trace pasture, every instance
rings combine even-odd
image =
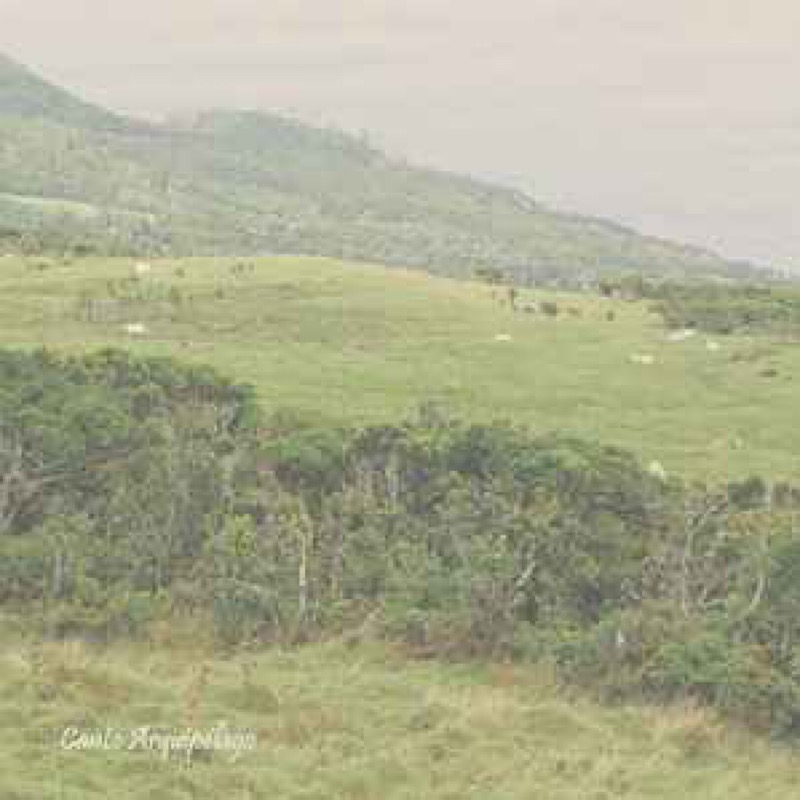
[[[800,427],[796,426],[800,349],[795,342],[764,337],[697,336],[670,342],[660,319],[642,302],[606,299],[586,294],[521,293],[517,305],[543,301],[558,304],[559,315],[511,311],[499,288],[438,278],[422,273],[307,258],[156,260],[147,274],[138,274],[135,261],[124,259],[70,260],[0,257],[0,342],[1,346],[81,351],[107,346],[128,347],[140,354],[167,355],[210,365],[240,381],[256,384],[265,406],[319,426],[399,421],[427,401],[438,401],[451,412],[475,420],[511,420],[543,431],[555,429],[631,449],[646,463],[656,460],[670,473],[714,482],[753,474],[800,479]]]

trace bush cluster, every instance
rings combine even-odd
[[[399,641],[419,656],[537,659],[556,664],[564,678],[609,698],[694,699],[783,734],[800,733],[800,492],[758,479],[722,487],[689,486],[651,476],[629,453],[597,444],[502,424],[473,426],[428,405],[406,424],[350,430],[318,429],[261,414],[251,388],[231,384],[211,371],[106,351],[82,359],[0,352],[0,603],[40,617],[49,635],[103,638],[143,633],[149,620],[168,615],[192,615],[226,642],[301,641],[330,634],[376,632]]]

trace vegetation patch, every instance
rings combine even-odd
[[[257,406],[252,389],[165,359],[138,360],[119,350],[67,360],[42,351],[32,355],[0,353],[0,600],[9,608],[35,612],[42,631],[51,639],[101,643],[143,633],[155,620],[189,618],[212,627],[220,644],[232,647],[246,642],[301,643],[360,630],[401,644],[411,654],[422,657],[511,659],[554,664],[562,678],[607,698],[670,702],[693,700],[775,733],[794,737],[800,730],[800,684],[796,681],[800,490],[755,479],[715,487],[689,486],[643,469],[626,451],[555,434],[538,435],[517,425],[464,423],[428,406],[406,424],[321,431],[272,426]],[[113,691],[100,672],[73,668],[41,684],[71,691]],[[274,707],[273,694],[246,680],[238,703]]]

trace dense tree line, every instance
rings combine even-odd
[[[407,424],[350,430],[316,429],[262,413],[251,388],[231,384],[212,372],[163,360],[140,360],[114,350],[76,359],[42,353],[0,353],[0,602],[37,620],[51,636],[143,636],[151,619],[191,615],[227,642],[296,641],[332,634],[390,636],[421,656],[496,657],[552,661],[564,677],[612,699],[694,697],[782,734],[800,733],[800,492],[757,479],[721,487],[690,486],[654,477],[622,450],[502,424],[471,426],[427,405]]]
[[[698,280],[677,281],[671,280],[651,280],[641,275],[628,274],[613,278],[607,277],[600,280],[599,289],[604,296],[634,300],[645,299],[652,301],[652,307],[670,328],[690,328],[717,334],[748,333],[763,333],[795,335],[800,331],[800,290],[786,280],[769,282],[756,283],[710,282]]]

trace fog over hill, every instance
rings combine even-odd
[[[800,263],[800,238],[794,194],[800,178],[797,124],[800,102],[794,85],[800,62],[796,39],[800,9],[785,0],[752,3],[717,0],[631,3],[627,0],[507,0],[499,4],[442,0],[340,0],[320,6],[288,0],[209,0],[110,4],[104,0],[0,0],[0,49],[104,106],[151,118],[179,110],[213,107],[292,110],[304,119],[372,132],[382,148],[424,164],[509,181],[553,206],[618,219],[645,232],[707,246],[728,256],[777,265]]]
[[[0,64],[0,201],[4,238],[26,248],[65,249],[118,254],[233,254],[303,253],[422,268],[463,278],[485,268],[499,268],[520,282],[541,280],[582,283],[608,271],[633,270],[656,274],[747,274],[747,265],[733,265],[704,250],[640,235],[628,228],[598,219],[556,213],[520,191],[461,176],[418,168],[382,153],[363,139],[332,129],[312,127],[282,116],[260,112],[208,111],[165,124],[146,123],[111,113],[43,80],[24,67],[5,57]]]

